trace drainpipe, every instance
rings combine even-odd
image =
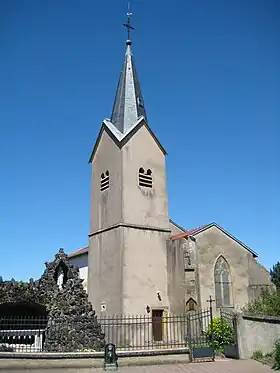
[[[195,259],[196,257],[195,266],[195,280],[197,297],[198,307],[201,311],[201,301],[200,282],[199,270],[198,255],[198,248],[197,241],[195,237],[190,235],[190,237],[189,235],[190,240],[194,242],[195,252]]]

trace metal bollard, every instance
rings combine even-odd
[[[113,343],[109,343],[105,345],[104,362],[104,370],[107,371],[116,371],[118,368],[118,361],[117,363],[118,357],[116,353],[116,347]]]

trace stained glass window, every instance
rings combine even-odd
[[[232,306],[231,297],[231,284],[229,268],[228,264],[224,257],[220,256],[217,261],[215,267],[214,271],[215,289],[216,306],[219,308],[226,307],[230,307]]]

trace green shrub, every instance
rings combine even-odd
[[[275,344],[275,364],[273,368],[276,370],[280,370],[280,340],[278,340]]]
[[[224,346],[232,344],[234,341],[233,334],[233,330],[232,326],[223,319],[220,317],[217,317],[213,318],[213,342],[211,339],[211,325],[210,323],[206,331],[206,337],[209,344],[213,346],[214,350],[219,353],[223,351],[224,350]]]
[[[259,298],[253,301],[248,303],[246,307],[244,307],[243,311],[256,315],[279,316],[280,316],[280,293],[279,289],[278,291],[274,289],[269,289],[263,291]]]

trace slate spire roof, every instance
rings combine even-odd
[[[136,70],[131,48],[132,40],[126,40],[126,48],[125,59],[122,68],[119,80],[110,122],[123,134],[129,131],[133,126],[142,115],[147,123],[147,118],[145,110],[143,97],[141,92],[140,85]]]

